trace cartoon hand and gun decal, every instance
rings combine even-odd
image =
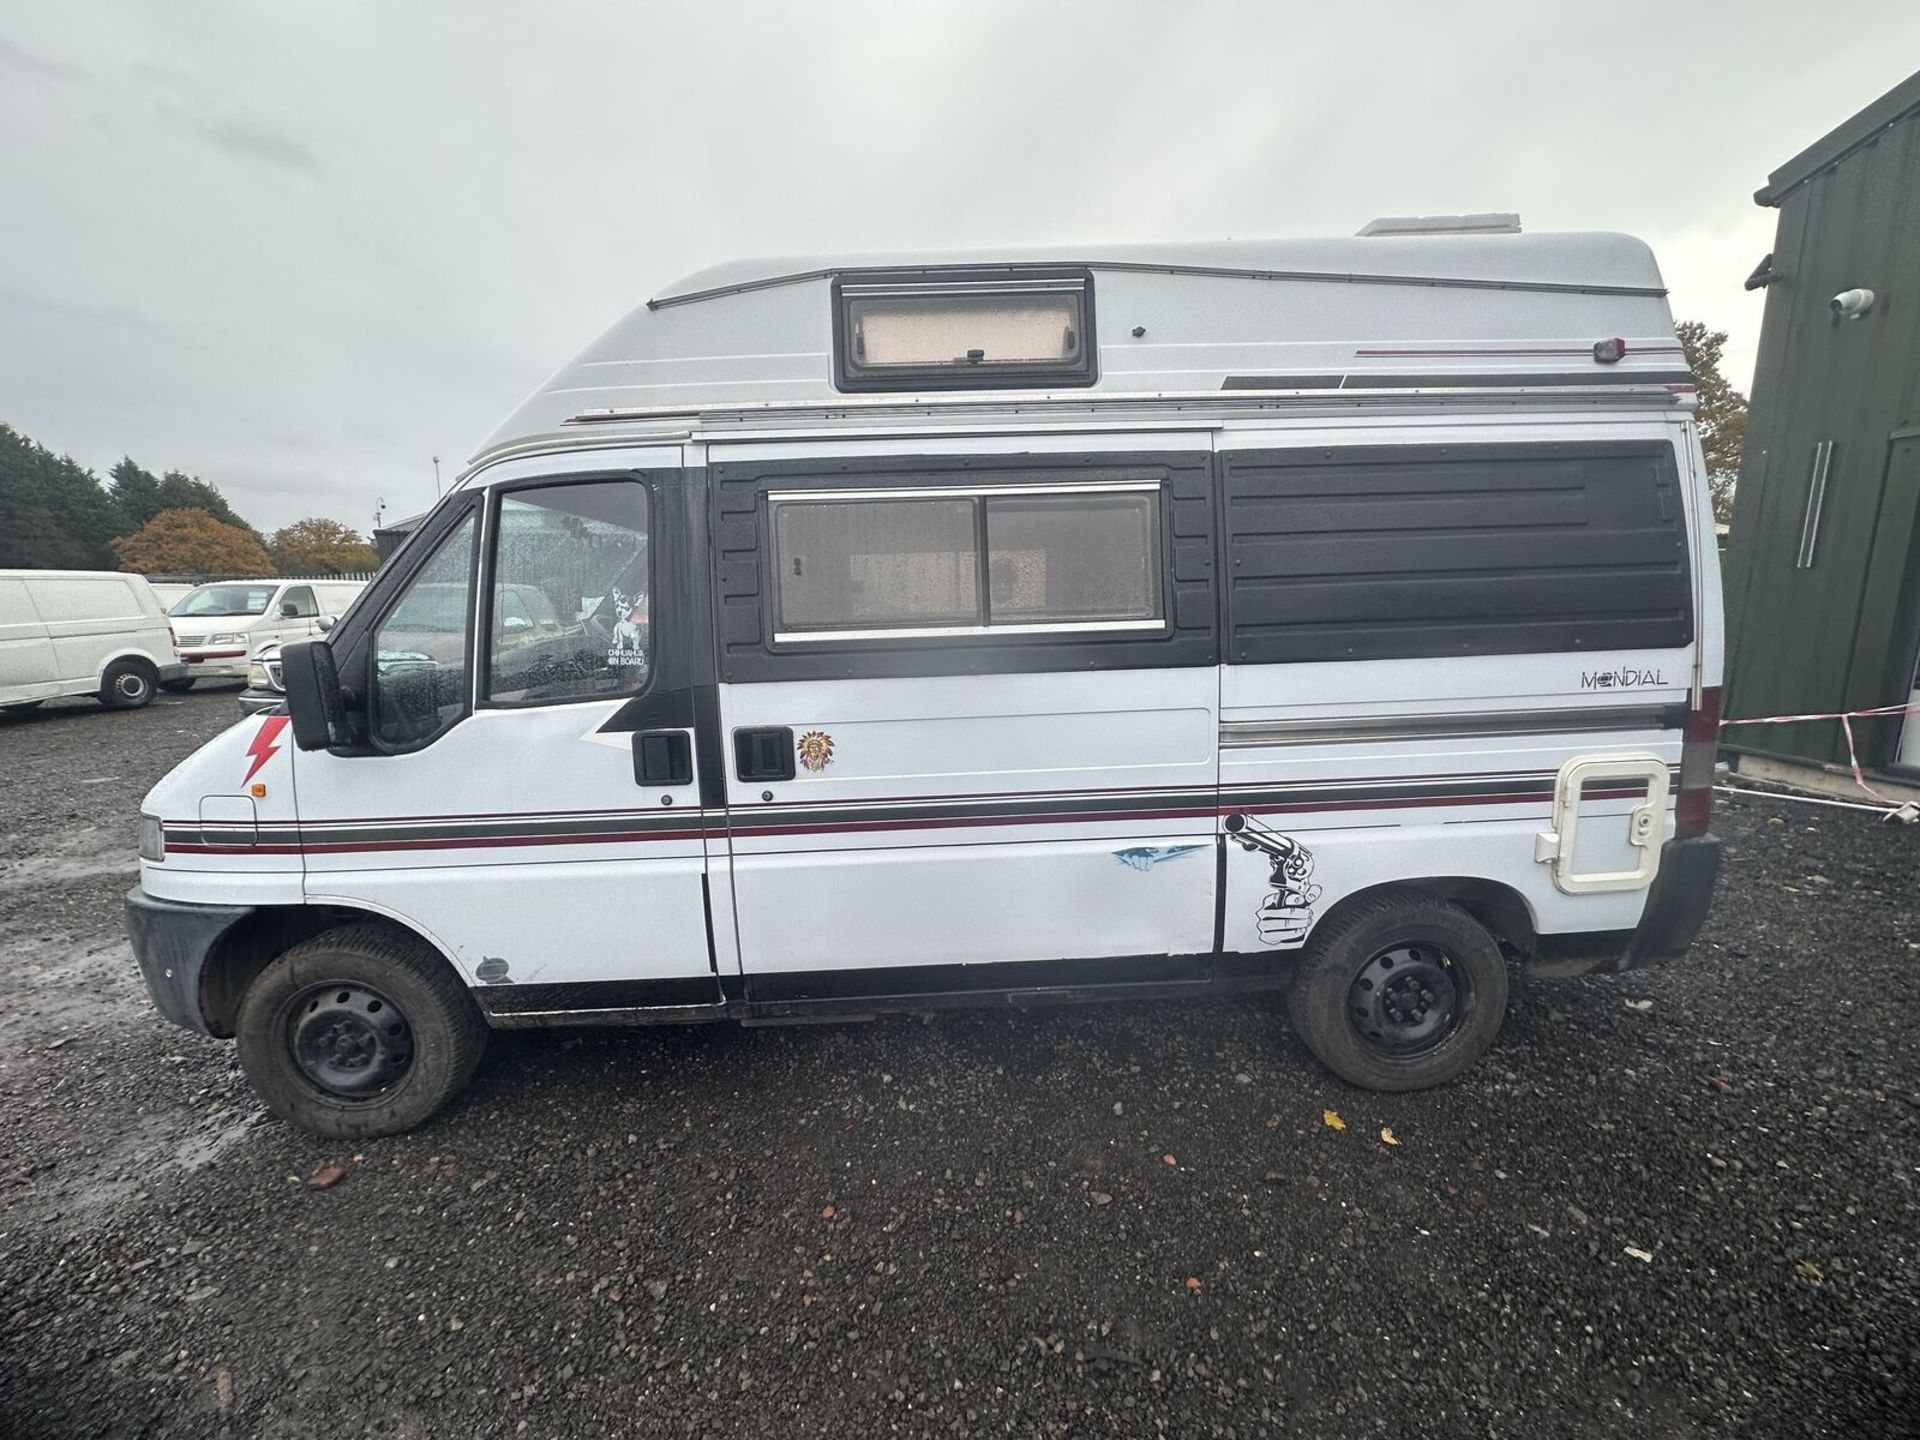
[[[1271,865],[1270,882],[1272,888],[1256,912],[1260,940],[1270,946],[1297,943],[1305,939],[1314,919],[1312,907],[1322,894],[1322,887],[1310,880],[1315,866],[1312,852],[1290,837],[1274,831],[1242,814],[1237,813],[1228,816],[1223,825],[1229,837],[1244,849],[1268,856]]]

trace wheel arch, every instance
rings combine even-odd
[[[1531,904],[1517,888],[1482,876],[1434,876],[1395,879],[1345,894],[1320,916],[1312,933],[1318,933],[1354,906],[1388,894],[1413,894],[1444,900],[1458,905],[1487,929],[1502,946],[1522,955],[1532,953],[1537,941],[1537,923]]]
[[[151,653],[142,648],[136,646],[116,649],[102,658],[96,672],[96,688],[104,686],[108,670],[122,661],[136,661],[154,670],[156,684],[161,665]]]
[[[200,979],[199,1007],[209,1032],[219,1038],[232,1038],[243,995],[254,978],[285,951],[313,937],[345,925],[377,924],[418,942],[444,962],[465,986],[470,983],[442,945],[425,931],[389,913],[369,907],[330,901],[320,904],[262,905],[224,931],[209,951]]]

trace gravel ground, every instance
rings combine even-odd
[[[1687,962],[1641,976],[1523,985],[1501,1042],[1470,1078],[1440,1093],[1382,1097],[1344,1087],[1309,1060],[1270,999],[959,1015],[854,1026],[498,1036],[467,1098],[422,1133],[342,1151],[262,1117],[225,1046],[175,1030],[148,1009],[120,929],[141,793],[234,714],[231,692],[197,693],[125,715],[59,704],[0,729],[0,1435],[735,1436],[1799,1435],[1919,1434],[1920,1031],[1906,1005],[1920,990],[1919,830],[1787,801],[1725,802],[1728,870],[1710,929]],[[303,1179],[331,1160],[346,1178],[318,1192]]]

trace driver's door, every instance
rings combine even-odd
[[[689,552],[681,470],[664,464],[621,474],[531,476],[495,484],[449,526],[359,638],[340,637],[355,674],[367,675],[369,740],[377,755],[300,754],[297,777],[308,899],[378,906],[429,932],[479,986],[482,1006],[499,1015],[714,1003],[719,998],[706,937],[704,829],[693,727],[685,591],[677,570]]]

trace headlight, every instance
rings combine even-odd
[[[265,689],[271,688],[270,681],[265,666],[257,661],[250,664],[247,673],[247,682],[250,688]]]
[[[239,633],[211,634],[205,643],[211,646],[236,645],[242,645],[246,643],[246,636]]]
[[[139,842],[139,856],[143,861],[163,862],[165,858],[164,833],[160,817],[142,813],[140,817]]]

